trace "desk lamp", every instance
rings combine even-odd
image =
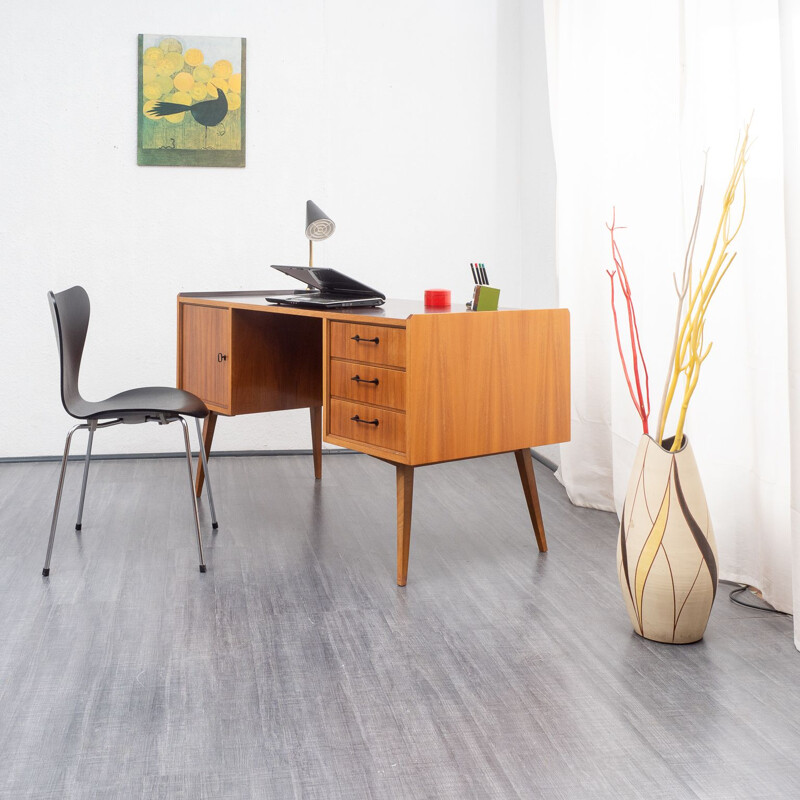
[[[330,237],[335,231],[335,223],[312,201],[308,199],[306,211],[306,235],[309,240],[309,267],[313,267],[313,240],[324,240]]]

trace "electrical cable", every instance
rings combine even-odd
[[[751,588],[748,584],[735,583],[726,581],[725,583],[730,583],[736,587],[729,594],[729,598],[732,603],[755,610],[767,612],[783,616],[792,617],[792,613],[783,612],[769,606],[763,606],[744,602],[736,597]]]

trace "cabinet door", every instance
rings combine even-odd
[[[213,410],[226,414],[230,409],[230,310],[183,303],[180,307],[180,339],[178,379],[179,387],[197,395]]]

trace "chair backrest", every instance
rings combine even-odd
[[[47,292],[60,356],[61,378],[61,395],[64,408],[72,416],[81,418],[81,407],[86,404],[79,392],[79,372],[90,316],[90,304],[88,295],[82,286],[75,286],[57,294]]]

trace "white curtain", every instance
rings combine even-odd
[[[715,342],[702,370],[686,424],[702,474],[718,544],[721,577],[757,586],[779,610],[800,609],[800,252],[797,222],[800,210],[798,97],[800,74],[793,49],[800,40],[800,4],[789,0],[697,0],[653,4],[638,0],[544,0],[551,112],[557,171],[557,259],[561,305],[570,308],[572,323],[572,441],[562,447],[560,475],[573,502],[619,512],[641,427],[625,383],[614,338],[607,269],[613,269],[608,224],[616,207],[617,239],[628,272],[650,379],[651,428],[655,428],[669,357],[677,301],[672,275],[680,276],[708,150],[705,196],[695,259],[695,271],[706,262],[733,162],[738,136],[752,115],[750,156],[746,170],[747,205],[743,227],[732,248],[738,254],[708,310],[705,340]],[[800,649],[800,620],[794,642]],[[666,428],[674,433],[674,415]]]

